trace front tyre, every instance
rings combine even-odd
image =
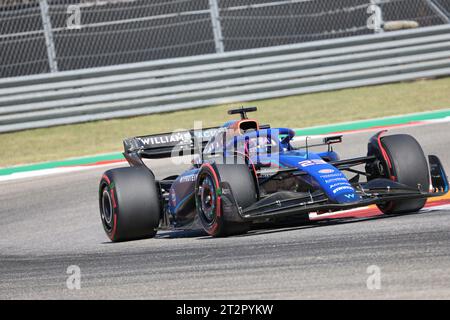
[[[419,143],[412,136],[404,134],[398,134],[380,138],[381,145],[385,152],[387,167],[386,174],[390,179],[413,188],[421,189],[423,191],[428,191],[430,186],[430,181],[428,165],[425,155]],[[390,201],[377,206],[384,214],[396,214],[416,212],[423,208],[427,200],[425,199]]]
[[[153,175],[147,168],[129,167],[109,170],[104,173],[101,179],[99,187],[99,199],[100,215],[103,227],[107,235],[113,242],[134,240],[154,237],[160,220],[161,212],[161,207],[158,189]]]

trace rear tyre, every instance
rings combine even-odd
[[[221,237],[246,233],[250,228],[250,223],[242,221],[241,222],[229,221],[229,217],[225,216],[225,212],[223,212],[220,194],[220,182],[225,181],[230,185],[233,194],[237,203],[240,207],[245,208],[256,202],[257,197],[257,193],[254,179],[247,165],[218,165],[204,164],[201,168],[198,174],[196,183],[195,196],[197,212],[202,225],[205,231],[210,235],[214,237]]]
[[[101,179],[99,189],[99,202],[101,219],[105,232],[110,239],[115,242],[141,239],[154,237],[160,220],[161,212],[161,207],[158,188],[157,188],[153,174],[146,168],[131,167],[108,170],[104,173]]]
[[[425,191],[429,191],[430,181],[428,164],[423,151],[419,143],[412,136],[404,134],[381,137],[381,143],[386,152],[392,167],[388,172],[391,179],[416,189],[420,186],[421,190]],[[423,208],[427,200],[426,199],[391,201],[377,206],[384,214],[396,214],[416,212]]]

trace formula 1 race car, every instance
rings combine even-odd
[[[449,186],[447,178],[438,156],[430,155],[427,160],[418,142],[411,136],[404,134],[384,136],[384,131],[378,133],[369,140],[367,155],[351,159],[340,159],[337,153],[333,151],[333,144],[342,142],[342,136],[331,136],[323,139],[323,143],[298,147],[293,146],[294,130],[286,128],[271,128],[247,117],[248,112],[256,111],[255,107],[230,110],[228,114],[240,114],[240,120],[226,122],[222,127],[186,131],[137,137],[124,140],[124,155],[131,167],[111,169],[105,172],[101,179],[99,189],[99,201],[102,225],[111,241],[122,241],[154,237],[158,230],[188,229],[200,226],[211,236],[219,237],[246,233],[254,224],[276,222],[293,217],[308,218],[310,212],[320,213],[343,210],[375,204],[386,214],[400,214],[419,211],[425,204],[428,198],[447,194]],[[143,159],[167,158],[167,164],[181,156],[188,156],[191,162],[189,169],[177,175],[157,181],[152,170],[145,165]],[[315,154],[310,149],[322,145],[327,149]]]

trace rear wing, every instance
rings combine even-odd
[[[227,129],[220,126],[198,130],[194,130],[178,131],[174,132],[128,138],[123,141],[125,154],[138,153],[143,158],[155,159],[160,158],[167,158],[175,155],[176,156],[201,153],[206,144],[218,133]]]
[[[124,147],[124,152],[125,156],[129,155],[133,153],[138,155],[143,158],[152,159],[167,158],[175,156],[180,156],[197,154],[201,154],[208,142],[221,132],[225,132],[230,129],[223,127],[210,127],[212,128],[198,129],[193,129],[184,131],[180,131],[128,138],[123,141]],[[269,129],[271,125],[260,125],[260,129]]]

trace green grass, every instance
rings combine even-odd
[[[245,103],[244,105],[258,105],[258,112],[254,115],[263,123],[269,123],[273,126],[283,126],[295,128],[388,116],[450,108],[450,77],[436,80],[428,80],[367,87],[286,97]],[[240,106],[240,104],[233,104],[131,118],[111,120],[25,131],[13,133],[0,134],[0,149],[2,153],[0,160],[0,167],[20,164],[46,161],[102,153],[122,151],[122,138],[193,127],[194,121],[203,121],[203,127],[222,125],[226,120],[236,118],[227,115],[226,111],[232,107]]]

